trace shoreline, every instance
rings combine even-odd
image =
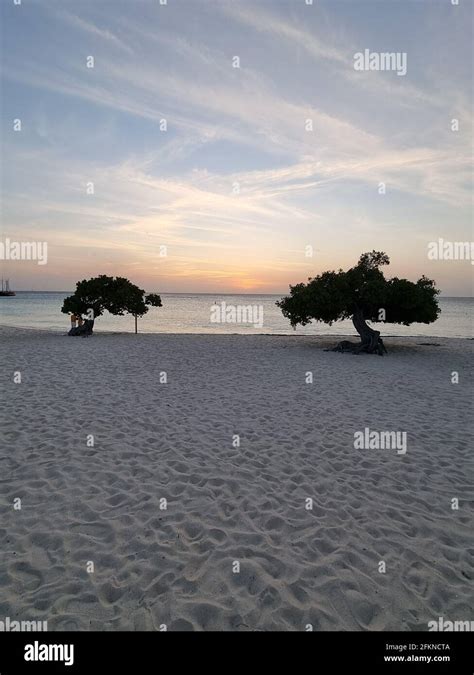
[[[172,332],[168,331],[158,332],[140,332],[136,334],[132,331],[109,331],[94,328],[94,332],[92,337],[103,335],[114,335],[119,336],[132,335],[135,337],[147,335],[148,336],[182,335],[193,336],[208,336],[223,337],[227,336],[242,337],[274,337],[278,338],[289,337],[312,339],[336,340],[341,338],[358,340],[360,336],[356,333],[352,334],[343,334],[335,333],[330,335],[316,334],[299,334],[295,332],[283,333],[254,333],[232,332],[221,333],[217,332]],[[0,333],[9,330],[21,332],[22,331],[36,332],[54,335],[63,335],[68,337],[66,328],[64,333],[60,329],[48,328],[42,328],[26,326],[16,326],[0,323]],[[474,337],[468,337],[413,335],[407,335],[387,334],[381,333],[381,336],[384,340],[389,338],[404,339],[453,340],[474,340]]]

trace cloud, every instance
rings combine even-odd
[[[83,18],[63,9],[59,9],[53,5],[49,6],[47,4],[42,6],[53,12],[55,18],[59,19],[75,28],[90,34],[100,40],[104,40],[113,46],[129,54],[133,54],[134,50],[127,44],[108,29],[103,29],[88,21]]]
[[[462,219],[470,208],[470,160],[462,132],[457,136],[449,131],[450,98],[434,88],[427,92],[409,83],[390,83],[382,77],[362,77],[351,68],[352,37],[342,43],[329,34],[323,39],[292,19],[254,5],[218,3],[214,19],[225,35],[242,25],[250,46],[262,48],[242,69],[233,69],[223,42],[205,31],[205,21],[188,31],[184,21],[151,27],[139,13],[128,16],[109,14],[110,22],[74,14],[58,7],[50,10],[71,40],[71,49],[54,62],[44,59],[15,58],[15,50],[8,50],[2,76],[25,87],[32,105],[23,113],[39,138],[6,138],[4,149],[10,172],[5,203],[6,227],[28,233],[43,232],[59,246],[113,252],[115,259],[133,267],[162,268],[164,261],[155,259],[158,244],[165,243],[173,249],[173,258],[166,261],[168,273],[186,277],[195,274],[229,279],[236,272],[257,280],[256,269],[272,275],[308,264],[300,257],[303,244],[318,235],[327,247],[340,245],[357,219],[372,236],[375,232],[377,184],[384,181],[390,193],[402,193],[407,204],[422,204],[425,211],[452,209]],[[322,63],[328,80],[342,86],[348,102],[335,104],[339,90],[330,88],[320,96],[293,82],[287,56],[298,47],[308,56],[307,82]],[[94,69],[88,70],[82,62],[82,33],[96,39],[99,58]],[[279,45],[275,69],[266,68],[262,36]],[[407,126],[396,122],[407,105],[414,110]],[[393,102],[392,119],[380,119],[379,108]],[[85,195],[85,181],[95,182],[95,196]],[[159,122],[167,119],[168,132],[160,133]],[[360,213],[354,207],[354,194],[360,195]],[[47,102],[51,99],[54,113],[48,116]],[[462,93],[456,100],[464,114]],[[310,119],[313,131],[305,130]]]

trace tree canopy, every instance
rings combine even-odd
[[[309,324],[312,320],[321,321],[330,325],[335,321],[352,318],[355,326],[364,342],[364,333],[368,335],[371,330],[364,321],[395,323],[409,325],[414,322],[430,323],[436,320],[440,312],[437,300],[438,290],[435,286],[435,282],[423,276],[416,283],[396,277],[387,280],[380,268],[390,263],[389,257],[385,253],[373,251],[361,255],[357,264],[348,270],[327,271],[313,278],[309,278],[307,283],[300,283],[290,287],[290,295],[277,302],[284,316],[288,318],[292,326]]]
[[[93,278],[77,282],[75,293],[64,300],[62,308],[62,313],[70,313],[80,316],[87,316],[93,320],[101,315],[106,311],[114,315],[132,314],[135,318],[144,316],[148,311],[150,306],[161,307],[162,303],[159,295],[153,293],[146,295],[144,290],[133,284],[128,279],[121,277],[111,277],[103,275]]]

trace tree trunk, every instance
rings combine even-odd
[[[380,336],[380,332],[375,330],[368,326],[361,310],[356,310],[354,313],[352,318],[353,324],[360,336],[361,342],[354,351],[354,353],[360,353],[364,352],[369,353],[376,353],[382,356],[387,352]]]
[[[137,315],[134,315],[135,319],[135,333],[136,335],[138,331],[137,330]]]
[[[381,356],[387,352],[382,339],[380,337],[380,332],[375,330],[368,326],[361,310],[356,310],[353,315],[352,319],[354,327],[359,334],[361,342],[356,344],[346,340],[340,342],[333,351],[350,352],[355,354],[366,353],[376,353]]]

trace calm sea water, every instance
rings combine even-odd
[[[138,320],[138,331],[146,333],[194,333],[293,334],[293,330],[274,303],[282,296],[276,295],[221,295],[199,294],[162,294],[163,308],[151,308],[146,316]],[[69,330],[69,317],[61,313],[62,300],[71,292],[17,292],[16,297],[0,297],[0,325],[64,331]],[[408,327],[391,324],[380,327],[384,335],[402,335],[473,338],[473,318],[474,298],[440,298],[441,316],[435,323],[427,325],[415,323]],[[264,311],[262,328],[248,323],[211,323],[211,306],[224,302],[228,306],[256,306]],[[350,321],[341,321],[329,326],[315,322],[305,327],[297,327],[296,335],[353,335],[355,331]],[[134,318],[129,315],[118,317],[105,314],[96,321],[95,331],[134,332]],[[261,315],[256,314],[257,323]]]

